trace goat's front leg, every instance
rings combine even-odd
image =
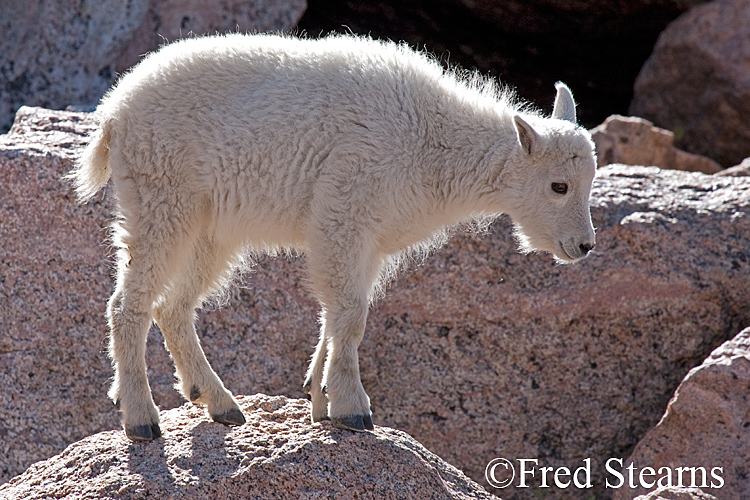
[[[333,424],[337,427],[356,431],[373,430],[373,424],[370,409],[370,402],[361,382],[357,349],[364,335],[368,304],[367,296],[355,298],[336,308],[328,307],[325,312],[326,318],[324,329],[327,342],[327,356],[323,372],[322,386],[328,398],[328,414]]]
[[[321,336],[307,376],[313,406],[312,417],[315,422],[328,417],[336,427],[358,431],[373,430],[369,399],[362,385],[359,372],[358,347],[364,334],[370,296],[379,277],[383,258],[364,243],[368,238],[362,236],[360,228],[354,228],[346,224],[347,219],[342,216],[326,226],[332,233],[321,232],[310,238],[311,244],[308,254],[308,263],[310,283],[323,308],[321,319]]]

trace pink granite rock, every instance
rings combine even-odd
[[[596,252],[578,265],[557,266],[548,255],[519,255],[507,219],[499,220],[485,235],[460,231],[443,250],[406,270],[372,309],[360,354],[363,383],[372,399],[375,423],[404,430],[482,485],[486,464],[495,457],[538,458],[540,466],[574,466],[591,456],[594,488],[586,493],[604,496],[603,461],[610,457],[628,457],[633,447],[657,422],[679,382],[716,347],[750,323],[747,301],[750,273],[750,180],[637,167],[612,166],[601,169],[592,194],[592,216],[598,231]],[[0,479],[7,480],[35,462],[58,454],[68,445],[95,432],[118,428],[117,417],[105,395],[112,372],[106,357],[105,305],[112,286],[105,238],[110,206],[106,192],[88,205],[78,206],[62,178],[93,125],[86,115],[25,108],[13,133],[0,137],[0,322],[4,326],[0,349]],[[264,393],[299,398],[306,366],[317,338],[317,305],[306,291],[302,259],[264,259],[229,297],[225,306],[200,312],[197,328],[208,359],[234,394]],[[173,387],[173,368],[157,328],[149,334],[147,361],[155,401],[164,410],[183,404]],[[527,499],[546,492],[551,498],[581,498],[578,489],[540,491],[538,487],[497,490],[504,498]]]
[[[685,152],[674,147],[674,133],[654,126],[651,122],[641,118],[612,115],[602,124],[591,130],[592,136],[596,144],[599,166],[614,164],[657,166],[661,168],[672,169],[711,174],[716,173],[722,170],[719,164],[708,158]]]
[[[630,114],[647,118],[658,126],[675,132],[678,137],[677,146],[690,152],[710,157],[726,167],[735,165],[750,155],[750,38],[750,0],[716,0],[694,7],[669,25],[659,37],[651,55],[644,65],[635,82],[633,99],[629,110]]]
[[[134,444],[117,431],[102,432],[72,444],[58,455],[33,465],[23,474],[0,488],[0,499],[88,499],[199,498],[310,499],[314,498],[403,499],[496,499],[457,469],[440,459],[407,434],[387,427],[378,427],[369,433],[352,433],[336,429],[327,422],[310,426],[308,401],[260,395],[239,397],[238,401],[248,419],[245,426],[230,428],[214,424],[205,412],[189,403],[161,414],[162,439],[148,444]]]
[[[691,370],[679,386],[660,421],[638,444],[625,465],[633,463],[636,467],[669,468],[674,472],[673,482],[677,481],[677,467],[697,468],[694,482],[691,472],[683,472],[682,482],[684,486],[697,487],[722,499],[741,499],[750,495],[750,327],[713,351],[701,365]],[[634,489],[622,487],[614,496],[614,500],[628,500],[653,488],[638,487]]]
[[[675,148],[675,160],[671,168],[678,170],[682,170],[692,172],[698,172],[708,174],[715,174],[723,171],[722,167],[716,162],[710,158],[700,155],[687,152],[677,148]]]
[[[106,208],[99,200],[83,209],[84,218],[61,178],[84,143],[86,134],[96,127],[87,114],[51,111],[34,108],[21,108],[12,134],[0,136],[0,242],[0,322],[3,332],[0,338],[0,414],[0,476],[4,480],[22,471],[31,463],[59,452],[64,444],[118,424],[115,415],[104,416],[112,407],[99,397],[110,365],[102,355],[106,345],[104,337],[100,334],[103,309],[101,299],[111,292],[106,247],[102,245]]]

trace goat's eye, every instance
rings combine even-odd
[[[561,194],[563,195],[567,193],[568,189],[568,185],[565,183],[552,183],[551,185],[551,189],[556,193]]]

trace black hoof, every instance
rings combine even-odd
[[[312,397],[310,393],[305,393],[304,397],[309,401],[313,400],[312,399]]]
[[[351,415],[336,417],[331,417],[331,420],[334,426],[338,428],[358,432],[363,432],[366,430],[374,430],[371,417],[369,414],[365,416],[361,415]]]
[[[224,424],[230,426],[239,426],[245,424],[246,422],[245,418],[242,412],[238,408],[234,408],[222,414],[216,415],[211,415],[212,419],[216,422]]]
[[[162,434],[158,423],[149,425],[148,424],[132,426],[124,425],[126,435],[130,440],[138,442],[145,442],[154,440],[162,436]]]
[[[156,439],[162,436],[162,432],[161,432],[159,424],[155,424],[151,424],[152,434],[154,438],[155,439]]]
[[[121,402],[119,398],[118,397],[114,403],[115,411],[119,412],[121,409]]]
[[[372,431],[374,430],[374,427],[371,415],[367,414],[368,415],[363,416],[363,422],[365,429]]]
[[[201,393],[199,387],[195,385],[193,385],[190,390],[190,392],[189,397],[191,402],[194,402],[201,397]]]
[[[306,379],[302,387],[304,393],[309,395],[311,391],[312,384],[312,380],[310,379]]]

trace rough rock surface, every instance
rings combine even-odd
[[[651,56],[644,65],[635,83],[634,95],[629,114],[645,117],[661,127],[674,131],[678,137],[677,146],[690,152],[711,157],[725,167],[735,165],[750,155],[750,28],[750,0],[717,0],[694,8],[677,19],[661,34]]]
[[[148,9],[148,0],[110,1],[82,3],[78,0],[62,0],[58,2],[48,2],[41,0],[32,0],[25,2],[4,2],[0,14],[0,32],[4,33],[0,41],[0,131],[7,130],[18,107],[24,104],[53,106],[60,108],[70,104],[95,103],[111,84],[115,77],[112,58],[131,37],[142,21]]]
[[[715,496],[704,492],[698,488],[692,488],[664,487],[643,495],[638,496],[633,500],[717,500]]]
[[[698,487],[720,498],[746,498],[750,490],[750,327],[713,351],[701,365],[691,370],[678,388],[660,422],[639,443],[626,464],[632,463],[639,468],[648,466],[657,470],[661,467],[704,467],[707,476],[706,483],[702,484],[702,473],[698,472],[696,484],[686,484],[692,480],[689,473],[685,473],[685,485]],[[615,494],[614,500],[629,500],[634,496],[647,492],[645,488],[627,489],[623,488]],[[723,480],[723,484],[712,476],[713,467],[721,467],[723,471],[715,471]],[[722,488],[709,488],[713,484]]]
[[[145,53],[153,50],[167,41],[172,41],[190,35],[199,35],[230,31],[288,31],[294,28],[306,9],[306,0],[210,0],[192,0],[176,2],[172,0],[150,0],[147,14],[115,63],[116,71],[121,72],[137,63]]]
[[[133,444],[118,430],[93,435],[71,445],[59,455],[33,465],[23,475],[0,487],[0,498],[29,500],[54,498],[63,499],[223,498],[284,499],[345,498],[374,499],[488,499],[497,498],[403,432],[385,427],[366,433],[352,433],[335,429],[327,422],[313,425],[309,423],[310,406],[308,401],[258,395],[237,398],[247,418],[247,425],[231,428],[212,422],[205,411],[190,404],[161,413],[163,438],[148,444]]]
[[[611,166],[600,170],[592,195],[592,215],[598,231],[597,250],[586,260],[574,266],[556,266],[548,255],[519,255],[507,220],[499,220],[484,236],[459,231],[446,247],[404,273],[372,310],[360,352],[363,383],[372,399],[375,423],[401,429],[484,485],[484,466],[495,457],[539,458],[539,466],[578,466],[583,458],[592,457],[594,495],[604,495],[603,460],[628,456],[641,437],[658,421],[681,379],[716,347],[750,324],[747,291],[750,274],[750,180],[637,167]],[[82,114],[25,109],[13,134],[0,137],[0,241],[0,314],[5,333],[0,340],[0,409],[0,478],[7,480],[34,462],[58,454],[69,444],[97,431],[118,428],[117,417],[105,395],[112,371],[106,356],[105,304],[112,287],[105,236],[110,201],[106,195],[80,208],[62,179],[92,123]],[[306,291],[302,262],[262,259],[243,285],[230,294],[226,306],[201,312],[197,327],[206,355],[234,394],[263,393],[299,398],[305,369],[317,337],[317,306]],[[147,359],[154,398],[163,410],[184,403],[173,389],[172,365],[156,327],[150,334]],[[503,498],[520,499],[548,492],[551,498],[581,498],[578,490],[507,489],[498,492]]]
[[[652,123],[642,118],[612,115],[602,124],[591,130],[592,136],[595,140],[599,167],[616,163],[629,165],[656,166],[663,168],[681,170],[711,174],[722,171],[721,166],[709,158],[688,153],[674,147],[674,132],[654,127]]]
[[[189,34],[211,34],[217,31],[289,30],[296,24],[306,7],[305,0],[221,0],[176,2],[168,0],[112,0],[89,2],[77,0],[59,0],[54,2],[31,0],[3,2],[0,13],[0,75],[0,132],[7,130],[17,109],[22,105],[44,106],[61,109],[69,105],[95,104],[116,79],[116,75],[138,61],[142,55],[155,49],[165,41],[160,35],[170,41]]]

